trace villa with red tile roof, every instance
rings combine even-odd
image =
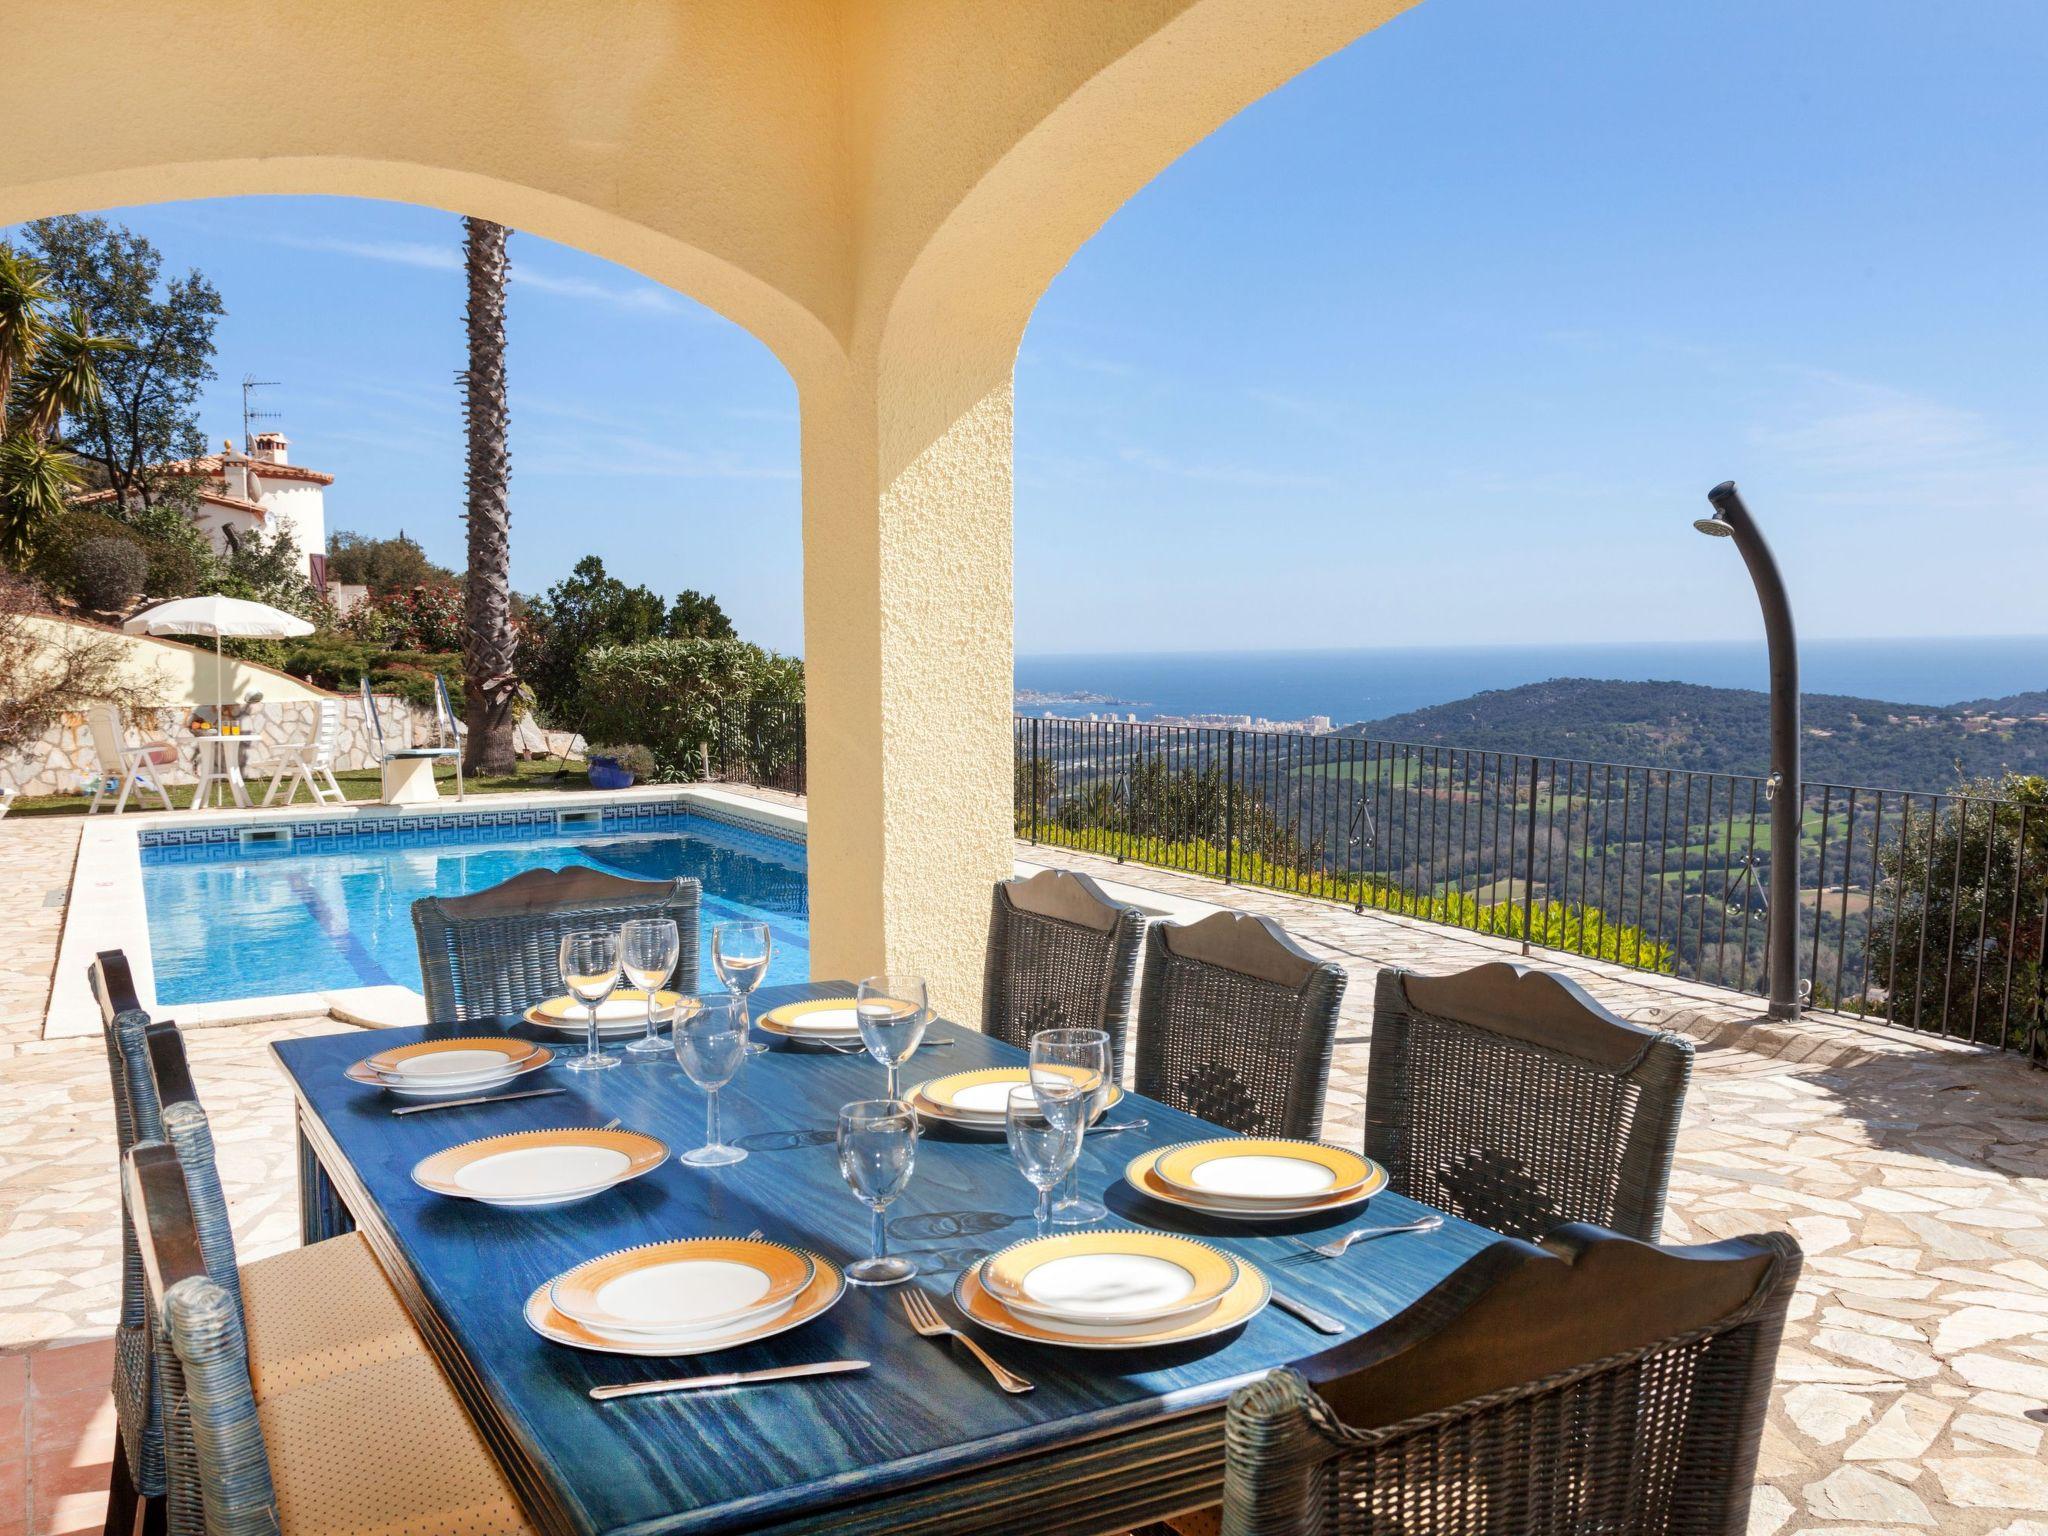
[[[268,532],[281,528],[288,532],[299,550],[301,567],[316,587],[325,590],[325,489],[336,477],[288,462],[288,440],[281,432],[256,433],[246,454],[224,441],[223,452],[159,465],[152,472],[163,477],[195,481],[197,504],[193,519],[219,553],[227,553],[231,540],[257,530]],[[116,493],[111,488],[78,498],[74,504],[87,506],[112,500]]]

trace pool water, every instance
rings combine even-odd
[[[421,896],[474,894],[526,870],[581,865],[636,879],[697,878],[703,885],[698,986],[715,987],[708,948],[714,923],[738,919],[766,921],[774,939],[767,985],[804,981],[808,973],[808,921],[803,844],[687,812],[607,818],[602,830],[557,831],[550,815],[517,821],[508,813],[431,819],[368,831],[328,822],[321,833],[297,823],[289,843],[247,848],[231,829],[222,840],[199,841],[206,833],[145,833],[142,838],[142,876],[158,1002],[160,1006],[391,984],[422,988],[410,908]]]

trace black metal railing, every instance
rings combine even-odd
[[[1113,857],[1462,927],[1752,993],[1764,992],[1772,793],[1764,776],[1647,767],[1345,736],[1020,717],[1014,723],[1018,835]],[[2048,1056],[2041,955],[2048,944],[2048,798],[1805,785],[1799,849],[1800,969],[1814,1006]]]
[[[803,794],[806,788],[806,756],[803,705],[799,702],[787,703],[757,703],[721,714],[709,739],[701,746],[705,777],[710,780],[754,784]]]

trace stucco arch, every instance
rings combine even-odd
[[[892,967],[926,971],[941,1007],[978,1017],[980,939],[990,884],[1011,866],[1011,367],[1032,306],[1075,249],[1158,171],[1242,108],[1414,0],[558,0],[83,0],[0,0],[0,26],[15,65],[0,113],[0,221],[113,204],[253,192],[342,192],[477,213],[617,261],[707,303],[767,343],[794,377],[802,414],[814,968],[841,977]]]

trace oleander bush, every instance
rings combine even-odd
[[[716,774],[735,750],[747,762],[731,765],[759,782],[776,783],[800,752],[802,663],[734,638],[656,638],[629,645],[600,647],[583,655],[573,702],[577,724],[587,739],[644,743],[651,751],[657,772],[665,779],[692,781],[704,778],[707,755]],[[785,720],[794,715],[796,729],[754,730],[756,722]]]

